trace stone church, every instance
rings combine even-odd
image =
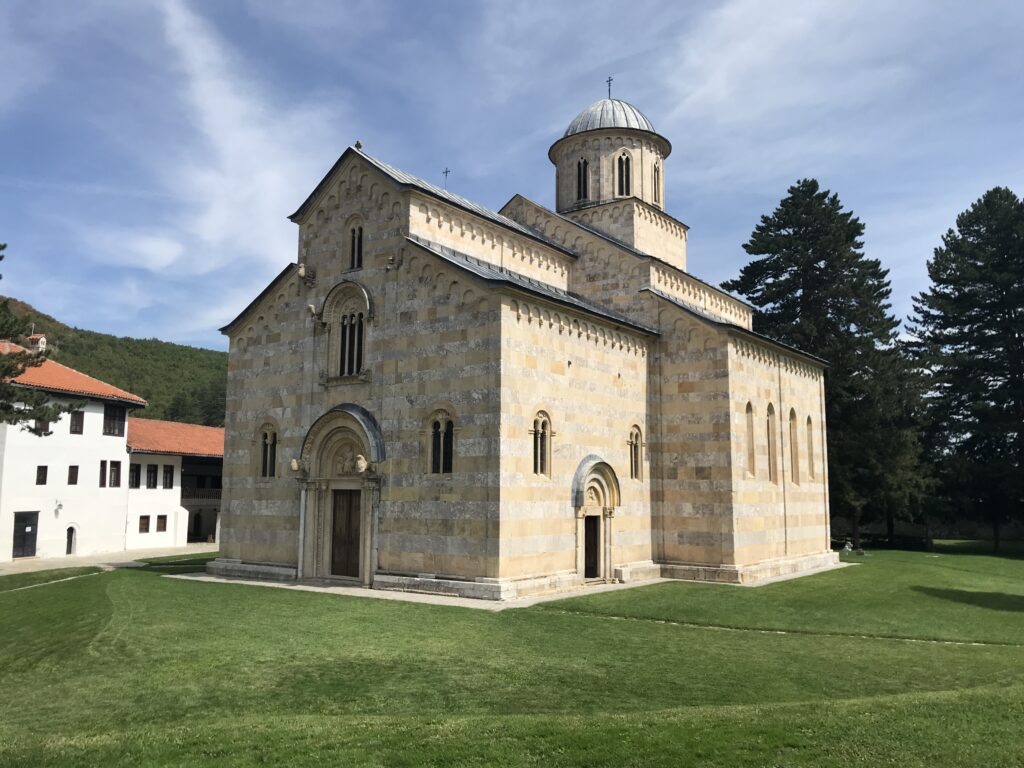
[[[424,591],[500,600],[579,587],[590,582],[627,582],[659,576],[746,584],[831,566],[822,360],[756,333],[750,306],[687,272],[688,226],[665,211],[665,173],[672,146],[637,108],[609,97],[582,110],[547,153],[555,169],[555,211],[516,194],[496,213],[349,147],[290,219],[298,226],[298,256],[222,331],[230,338],[221,557],[208,566],[214,574],[285,579],[339,579],[377,588]]]

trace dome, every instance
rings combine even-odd
[[[568,126],[562,138],[587,131],[610,128],[625,128],[657,133],[647,117],[632,105],[622,100],[606,98],[594,103],[579,113]]]

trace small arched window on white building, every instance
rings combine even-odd
[[[790,458],[791,480],[794,484],[800,483],[799,462],[798,427],[798,420],[794,409],[791,409],[789,419]]]
[[[533,472],[537,475],[550,476],[550,453],[552,432],[550,419],[546,413],[538,412],[534,420],[531,432],[533,439]]]
[[[581,158],[577,164],[577,201],[585,200],[589,198],[589,164],[587,160]]]
[[[746,471],[748,476],[752,477],[756,476],[755,427],[754,424],[754,415],[752,403],[748,402],[746,406],[745,413],[746,438],[745,442],[746,456]]]
[[[451,474],[453,470],[454,438],[454,423],[449,413],[442,410],[434,413],[429,422],[430,438],[430,473],[435,474]]]
[[[631,195],[631,158],[625,151],[617,158],[617,192],[618,196],[627,196]]]
[[[365,356],[365,343],[367,328],[372,318],[367,294],[357,283],[345,282],[336,286],[329,294],[324,304],[323,321],[327,328],[328,341],[327,370],[328,378],[336,378],[357,376],[364,370]]]
[[[766,435],[768,446],[767,456],[768,464],[768,473],[770,482],[774,483],[778,483],[777,450],[777,432],[774,406],[770,402],[767,407],[766,418]]]
[[[631,428],[628,445],[629,446],[630,468],[630,478],[639,480],[642,479],[642,433],[639,427],[635,425]]]
[[[655,203],[660,203],[660,178],[661,174],[659,165],[656,162],[653,167],[653,199]]]

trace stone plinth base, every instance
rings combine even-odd
[[[251,579],[282,580],[294,580],[296,576],[296,569],[292,567],[250,563],[246,563],[236,559],[218,558],[207,563],[207,573],[218,576]]]
[[[776,580],[804,575],[834,568],[840,565],[838,552],[823,552],[810,555],[765,561],[743,566],[725,565],[716,566],[708,565],[674,564],[666,563],[660,565],[660,575],[665,578],[726,583],[751,586]]]
[[[372,588],[408,591],[501,601],[568,590],[581,586],[585,582],[575,573],[561,573],[548,576],[517,580],[505,579],[481,578],[470,580],[461,580],[423,575],[412,576],[404,575],[375,574]]]

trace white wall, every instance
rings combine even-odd
[[[140,464],[140,488],[128,490],[128,514],[127,549],[182,546],[187,543],[189,513],[181,504],[181,470],[182,460],[180,456],[131,453],[129,464]],[[153,489],[147,488],[147,465],[157,465],[157,487]],[[173,483],[171,489],[164,488],[164,469],[167,465],[173,467]],[[149,533],[140,533],[140,518],[144,516],[149,516]],[[158,520],[160,516],[167,516],[166,531],[158,531]],[[129,475],[126,470],[126,484]]]
[[[66,528],[75,527],[75,554],[87,554],[124,549],[127,504],[128,458],[125,436],[103,436],[103,403],[85,401],[80,408],[84,413],[83,435],[70,434],[70,414],[64,414],[50,426],[51,435],[39,437],[17,426],[0,425],[0,562],[11,561],[12,555],[14,512],[39,512],[36,556],[45,558],[66,556]],[[108,476],[110,461],[121,461],[121,487],[99,487],[100,460],[106,460]],[[36,485],[36,472],[39,465],[48,466],[46,485]],[[79,466],[78,485],[68,485],[68,466]]]

